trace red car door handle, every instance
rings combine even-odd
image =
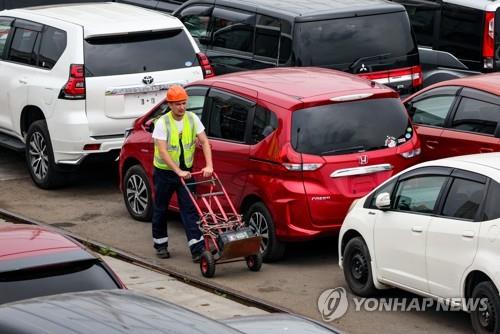
[[[480,153],[486,153],[493,152],[495,151],[491,148],[481,148],[479,149]]]
[[[425,141],[426,146],[430,149],[434,149],[437,144],[438,146],[439,142],[437,141],[432,140],[429,140]]]

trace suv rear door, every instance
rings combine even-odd
[[[418,49],[406,11],[402,7],[400,11],[383,13],[372,15],[363,15],[324,20],[297,22],[294,29],[294,48],[297,66],[317,66],[331,68],[362,75],[367,78],[392,87],[404,94],[415,91],[421,84]]]
[[[196,56],[197,49],[191,40],[184,28],[175,28],[167,30],[150,31],[112,35],[89,37],[84,40],[84,47],[86,90],[86,109],[91,135],[97,137],[123,135],[123,129],[129,127],[134,119],[144,114],[160,101],[169,85],[176,83],[184,85],[192,81],[202,79],[203,75]]]

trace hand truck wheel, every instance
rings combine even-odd
[[[254,272],[260,271],[261,268],[263,263],[263,258],[262,253],[259,252],[259,253],[255,255],[248,256],[245,258],[248,268],[252,271],[256,271]]]
[[[203,276],[209,278],[213,277],[215,273],[215,260],[213,254],[209,251],[204,251],[201,256],[200,261],[200,269]]]

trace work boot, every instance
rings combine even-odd
[[[165,259],[170,257],[170,255],[167,248],[165,247],[160,248],[156,249],[156,256],[160,258]]]
[[[194,252],[196,253],[192,253],[192,261],[195,263],[199,263],[201,259],[201,252]]]

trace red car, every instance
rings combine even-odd
[[[396,92],[386,87],[355,76],[334,70],[315,68],[275,68],[224,75],[189,84],[186,88],[189,94],[188,109],[199,115],[206,128],[213,152],[214,167],[234,203],[254,230],[263,237],[262,249],[265,261],[276,260],[284,254],[284,242],[306,240],[338,232],[344,217],[352,201],[364,195],[390,176],[419,161],[420,146],[406,112]],[[140,220],[150,220],[152,208],[152,178],[153,142],[150,134],[154,119],[167,111],[167,104],[163,101],[147,114],[136,121],[122,148],[119,165],[121,185],[126,206],[132,216]],[[195,170],[204,166],[202,150],[197,150],[194,165]]]
[[[432,85],[421,91],[407,98],[404,103],[416,127],[417,132],[422,143],[422,156],[424,160],[431,160],[453,156],[460,155],[500,151],[500,73],[491,73],[493,74],[480,75],[445,81]]]
[[[0,225],[0,304],[36,297],[69,292],[103,289],[125,289],[125,286],[118,277],[100,258],[95,256],[74,240],[57,233],[34,225],[14,224]]]

